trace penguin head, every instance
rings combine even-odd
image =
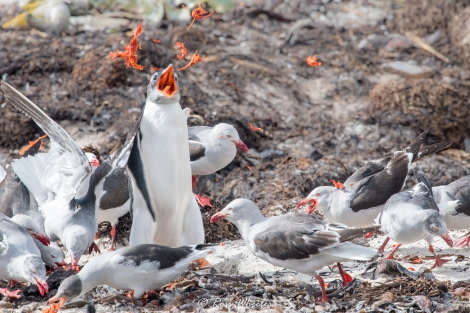
[[[172,63],[166,68],[161,70],[153,74],[147,89],[147,100],[157,104],[171,104],[180,101],[180,95],[178,81],[178,77],[174,70]]]

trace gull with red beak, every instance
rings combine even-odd
[[[224,218],[235,225],[243,238],[248,249],[256,256],[274,265],[297,271],[315,277],[321,286],[322,294],[320,302],[328,301],[323,279],[316,271],[333,263],[354,260],[367,261],[376,255],[376,249],[361,246],[347,241],[378,228],[379,227],[348,229],[345,225],[331,223],[319,219],[316,215],[300,214],[288,214],[270,217],[264,217],[255,203],[247,199],[240,198],[232,201],[221,211],[211,217],[210,222],[214,223]],[[342,278],[351,279],[339,266]]]
[[[194,126],[188,128],[192,175],[209,175],[227,166],[234,158],[238,148],[243,152],[247,152],[248,148],[244,142],[240,139],[237,131],[232,125],[225,123],[219,123],[213,127],[205,126]]]
[[[126,170],[126,165],[137,129],[142,115],[140,115],[134,127],[128,135],[126,141],[116,153],[102,163],[94,170],[88,158],[78,145],[63,128],[54,121],[42,110],[9,84],[2,82],[2,88],[8,101],[35,121],[51,139],[51,147],[47,153],[42,152],[12,161],[13,170],[33,195],[44,218],[44,225],[46,233],[51,240],[60,240],[70,254],[72,266],[77,266],[80,257],[87,249],[99,251],[93,239],[97,229],[97,222],[95,216],[95,211],[107,194],[109,188],[119,192],[123,191],[106,182],[116,176],[115,171],[122,172]],[[131,194],[127,189],[127,195]]]
[[[243,152],[247,152],[248,148],[244,142],[240,139],[237,131],[232,125],[225,123],[219,123],[213,127],[205,126],[194,126],[188,128],[191,166],[193,189],[195,188],[196,179],[197,175],[209,175],[227,166],[235,157],[237,152],[237,148]],[[200,195],[195,195],[200,205],[202,201],[199,201]]]
[[[144,244],[124,247],[112,252],[107,252],[93,258],[75,275],[68,277],[62,281],[55,296],[48,300],[49,304],[61,299],[70,300],[83,295],[92,289],[100,285],[107,285],[117,289],[132,290],[133,298],[138,299],[148,290],[160,288],[179,277],[193,261],[207,262],[204,258],[213,251],[210,244],[204,244],[185,246],[174,248],[153,244]]]
[[[30,235],[20,226],[1,213],[0,218],[0,279],[3,279],[22,282],[28,282],[37,285],[40,294],[43,295],[48,292],[48,286],[46,282],[46,271],[44,263],[41,259],[40,252]],[[6,289],[0,289],[1,293],[8,297],[18,297],[18,291],[11,292]]]
[[[397,193],[403,188],[412,163],[426,156],[444,149],[450,146],[450,141],[421,147],[427,135],[427,130],[418,136],[413,143],[401,150],[396,151],[377,160],[369,161],[350,176],[343,184],[334,181],[334,186],[324,186],[316,187],[298,206],[309,204],[308,214],[310,214],[316,209],[320,209],[328,220],[344,224],[350,227],[363,227],[373,225],[378,214],[382,212],[384,203],[393,195]]]
[[[434,237],[439,236],[452,248],[453,242],[447,231],[446,224],[442,216],[440,215],[438,206],[433,198],[433,194],[430,182],[422,172],[416,171],[413,173],[419,182],[412,189],[395,194],[389,198],[384,206],[383,212],[379,218],[381,229],[388,237],[398,243],[396,247],[386,258],[391,259],[398,248],[403,244],[409,244],[425,239],[429,245],[429,250],[435,257],[435,263],[432,268],[439,267],[448,261],[437,256],[434,251],[432,244]]]
[[[25,229],[33,238],[37,240],[42,244],[46,246],[50,245],[50,241],[48,237],[44,234],[39,225],[31,216],[29,216],[22,214],[17,214],[12,217],[11,216],[12,222],[13,221]]]
[[[10,219],[19,225],[27,232],[32,236],[36,245],[40,252],[42,260],[47,266],[51,267],[55,267],[59,266],[66,265],[64,261],[65,256],[63,250],[54,242],[51,243],[48,237],[44,234],[39,225],[32,217],[27,215],[21,214],[17,214]]]
[[[78,145],[63,128],[50,118],[46,113],[6,82],[2,82],[2,88],[8,101],[14,106],[33,119],[36,123],[50,137],[51,145],[49,152],[41,152],[12,161],[12,168],[34,197],[39,205],[39,210],[44,218],[44,226],[46,233],[51,240],[60,240],[69,252],[72,265],[76,266],[80,257],[90,246],[94,245],[93,238],[97,228],[95,216],[94,198],[95,194],[90,192],[88,197],[82,194],[92,189],[89,184],[93,169],[87,157]]]
[[[192,194],[191,181],[191,169],[186,116],[180,105],[180,91],[176,74],[172,64],[164,69],[155,73],[151,78],[147,90],[147,97],[139,130],[134,143],[128,165],[132,179],[134,201],[132,205],[133,218],[130,236],[130,244],[155,243],[173,247],[204,242],[204,232],[202,218],[197,203]]]

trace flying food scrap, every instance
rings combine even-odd
[[[48,135],[46,134],[42,136],[41,135],[38,139],[31,141],[29,141],[28,145],[27,145],[20,149],[19,154],[21,156],[22,156],[28,151],[41,141],[43,139],[48,137]]]
[[[143,70],[143,66],[138,64],[137,49],[140,49],[141,47],[138,42],[137,38],[142,32],[142,21],[136,29],[132,38],[128,45],[124,46],[124,52],[118,51],[114,52],[110,52],[110,58],[123,58],[126,62],[126,66],[131,66],[136,69]]]
[[[176,42],[177,47],[178,45],[178,51],[177,49],[176,55],[178,59],[182,59],[188,56],[189,55],[187,50],[183,42]]]
[[[192,26],[195,23],[196,19],[201,19],[201,20],[209,17],[213,15],[215,13],[213,12],[208,12],[201,7],[201,4],[198,4],[198,8],[193,9],[192,13],[191,14],[193,18],[192,22],[190,24],[187,28],[188,31]]]
[[[190,63],[189,63],[183,67],[178,69],[178,71],[181,71],[186,69],[193,65],[198,63],[204,60],[204,55],[202,58],[199,54],[197,50],[193,53],[191,60]]]
[[[322,63],[317,61],[316,55],[312,56],[308,56],[306,60],[306,61],[308,65],[313,67],[317,67],[321,66]]]

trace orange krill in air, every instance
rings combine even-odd
[[[193,65],[198,63],[202,61],[204,57],[201,57],[198,52],[199,51],[195,51],[193,55],[192,56],[190,63],[189,63],[183,67],[178,69],[178,71],[181,71],[186,69]]]
[[[176,55],[178,59],[182,59],[189,55],[187,50],[183,42],[176,42],[176,44],[178,47],[178,49]]]
[[[192,22],[190,24],[187,28],[187,30],[189,30],[197,19],[201,19],[201,20],[209,17],[213,15],[215,13],[213,12],[208,12],[201,7],[201,4],[198,4],[198,8],[193,9],[192,13],[191,14],[193,18]]]
[[[124,51],[110,52],[110,58],[122,58],[126,61],[126,65],[135,68],[139,70],[143,70],[143,66],[137,64],[137,49],[140,49],[141,47],[138,42],[137,38],[142,32],[142,21],[136,29],[132,38],[128,45],[124,45]]]

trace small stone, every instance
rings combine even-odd
[[[465,151],[470,153],[470,138],[466,138],[465,137],[464,142]]]
[[[274,288],[270,286],[265,286],[264,288],[267,293],[274,294],[278,294],[277,290]]]
[[[433,74],[433,70],[430,67],[411,64],[407,62],[397,61],[393,61],[383,65],[384,70],[388,72],[400,75],[404,77],[411,78],[425,78],[430,76]]]

